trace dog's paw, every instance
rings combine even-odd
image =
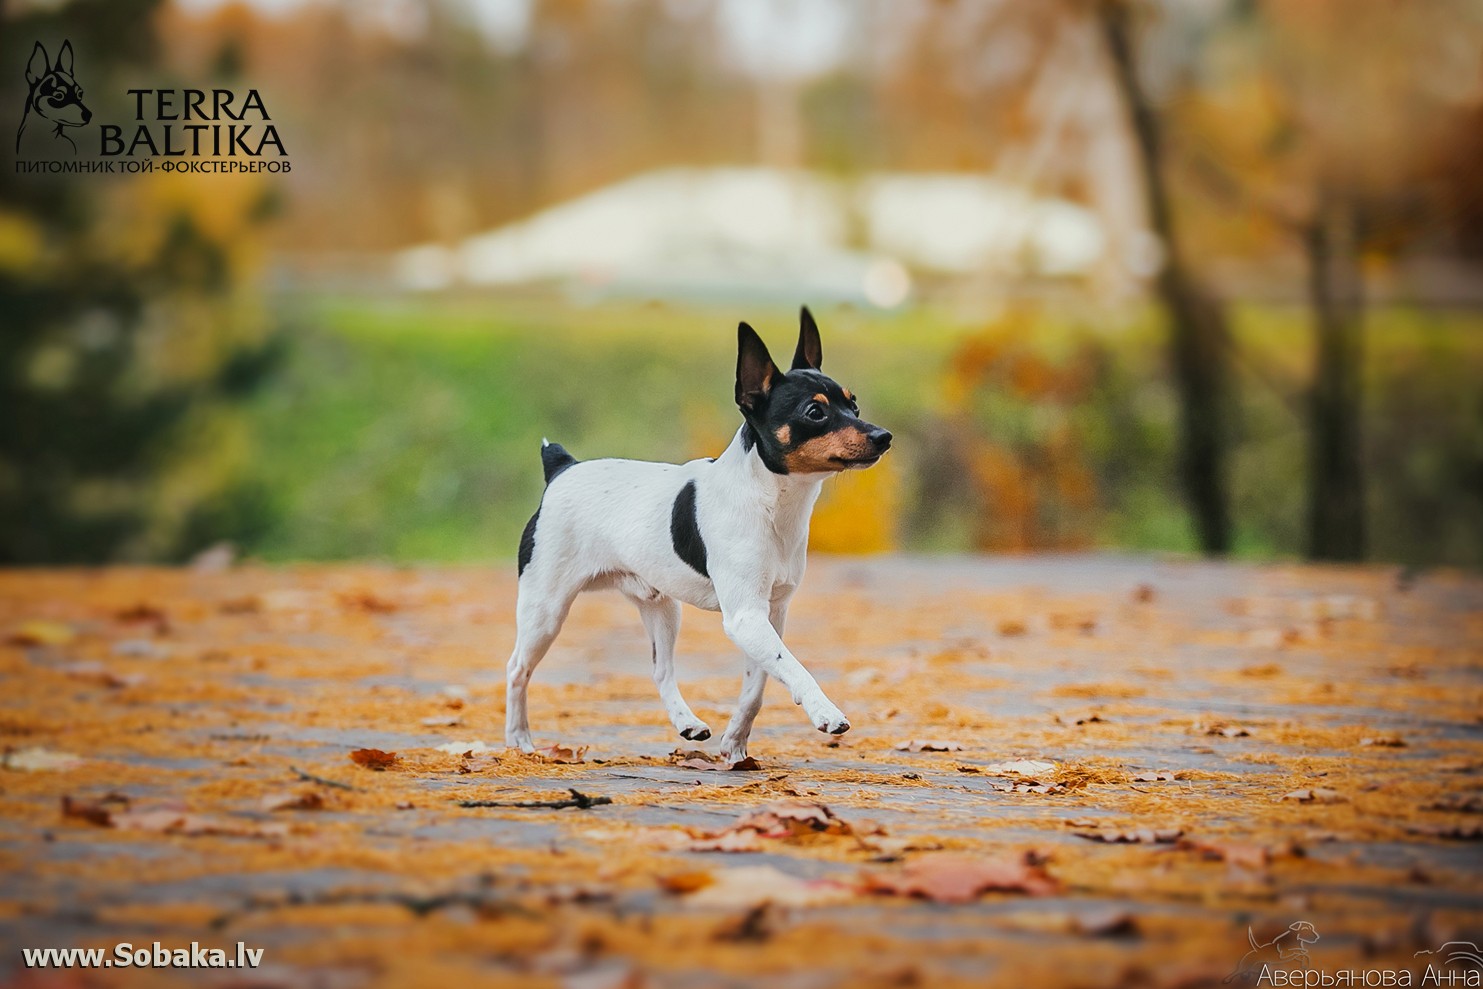
[[[711,729],[703,723],[697,723],[683,728],[678,731],[682,737],[691,741],[703,741],[708,740],[711,736]]]
[[[833,735],[841,735],[850,730],[850,724],[841,711],[835,710],[822,712],[811,719],[817,730]]]
[[[507,736],[506,742],[507,748],[517,749],[523,753],[528,754],[533,754],[536,750],[531,737],[527,735],[523,737],[516,736],[512,737]]]

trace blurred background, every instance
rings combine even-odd
[[[1483,546],[1483,3],[1392,0],[427,0],[8,0],[0,27],[0,106],[20,113],[31,46],[71,40],[89,105],[101,119],[131,119],[130,86],[259,89],[293,164],[289,175],[48,176],[0,173],[0,562],[183,561],[222,543],[258,559],[508,560],[541,492],[540,437],[563,441],[575,455],[675,460],[717,454],[738,426],[731,383],[737,319],[752,321],[781,356],[791,352],[800,302],[811,305],[823,329],[826,365],[899,440],[881,467],[831,481],[814,521],[813,548],[827,552],[1125,550],[1480,566]]]

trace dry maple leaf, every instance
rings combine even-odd
[[[395,764],[397,757],[396,752],[388,752],[373,748],[363,748],[352,751],[349,755],[350,759],[358,765],[373,770],[382,771]]]
[[[852,834],[849,824],[836,817],[824,804],[808,801],[796,800],[775,802],[745,816],[733,826],[733,830],[749,829],[767,837],[789,837],[803,834],[826,832],[836,834]]]
[[[559,764],[578,764],[583,763],[585,754],[590,746],[582,746],[575,748],[554,744],[553,745],[536,751],[533,755],[544,761]]]
[[[1134,782],[1152,782],[1173,781],[1177,779],[1175,773],[1166,771],[1158,771],[1154,772],[1146,772],[1138,774],[1132,777]]]
[[[941,853],[922,856],[892,872],[865,874],[862,878],[863,888],[871,892],[924,898],[938,902],[965,903],[988,891],[1020,892],[1032,895],[1049,895],[1058,891],[1059,885],[1029,853],[991,858],[952,853]]]
[[[963,751],[963,746],[957,742],[936,740],[923,740],[912,739],[897,743],[893,747],[896,751],[917,752],[948,752]]]

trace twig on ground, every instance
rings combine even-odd
[[[547,801],[499,801],[473,800],[459,801],[458,806],[465,808],[483,808],[494,807],[519,808],[562,809],[566,808],[589,809],[594,806],[613,803],[611,797],[587,795],[573,788],[568,788],[573,797],[567,799]]]
[[[349,784],[308,773],[294,766],[288,768],[302,781],[309,782],[354,792],[359,789]]]

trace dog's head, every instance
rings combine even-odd
[[[736,401],[750,430],[747,440],[756,444],[764,464],[777,474],[827,473],[873,466],[891,445],[891,432],[860,419],[857,399],[851,392],[821,372],[822,353],[818,329],[807,307],[801,310],[800,335],[790,371],[780,372],[757,333],[745,321],[739,325],[739,346],[736,381]]]
[[[1305,921],[1294,922],[1289,927],[1289,931],[1293,932],[1300,943],[1305,945],[1315,943],[1321,939],[1313,924]]]
[[[43,46],[37,41],[26,69],[26,78],[30,86],[28,109],[46,120],[63,127],[77,127],[88,123],[93,115],[82,103],[83,91],[73,76],[73,51],[69,41],[64,41],[55,63],[50,62]]]

